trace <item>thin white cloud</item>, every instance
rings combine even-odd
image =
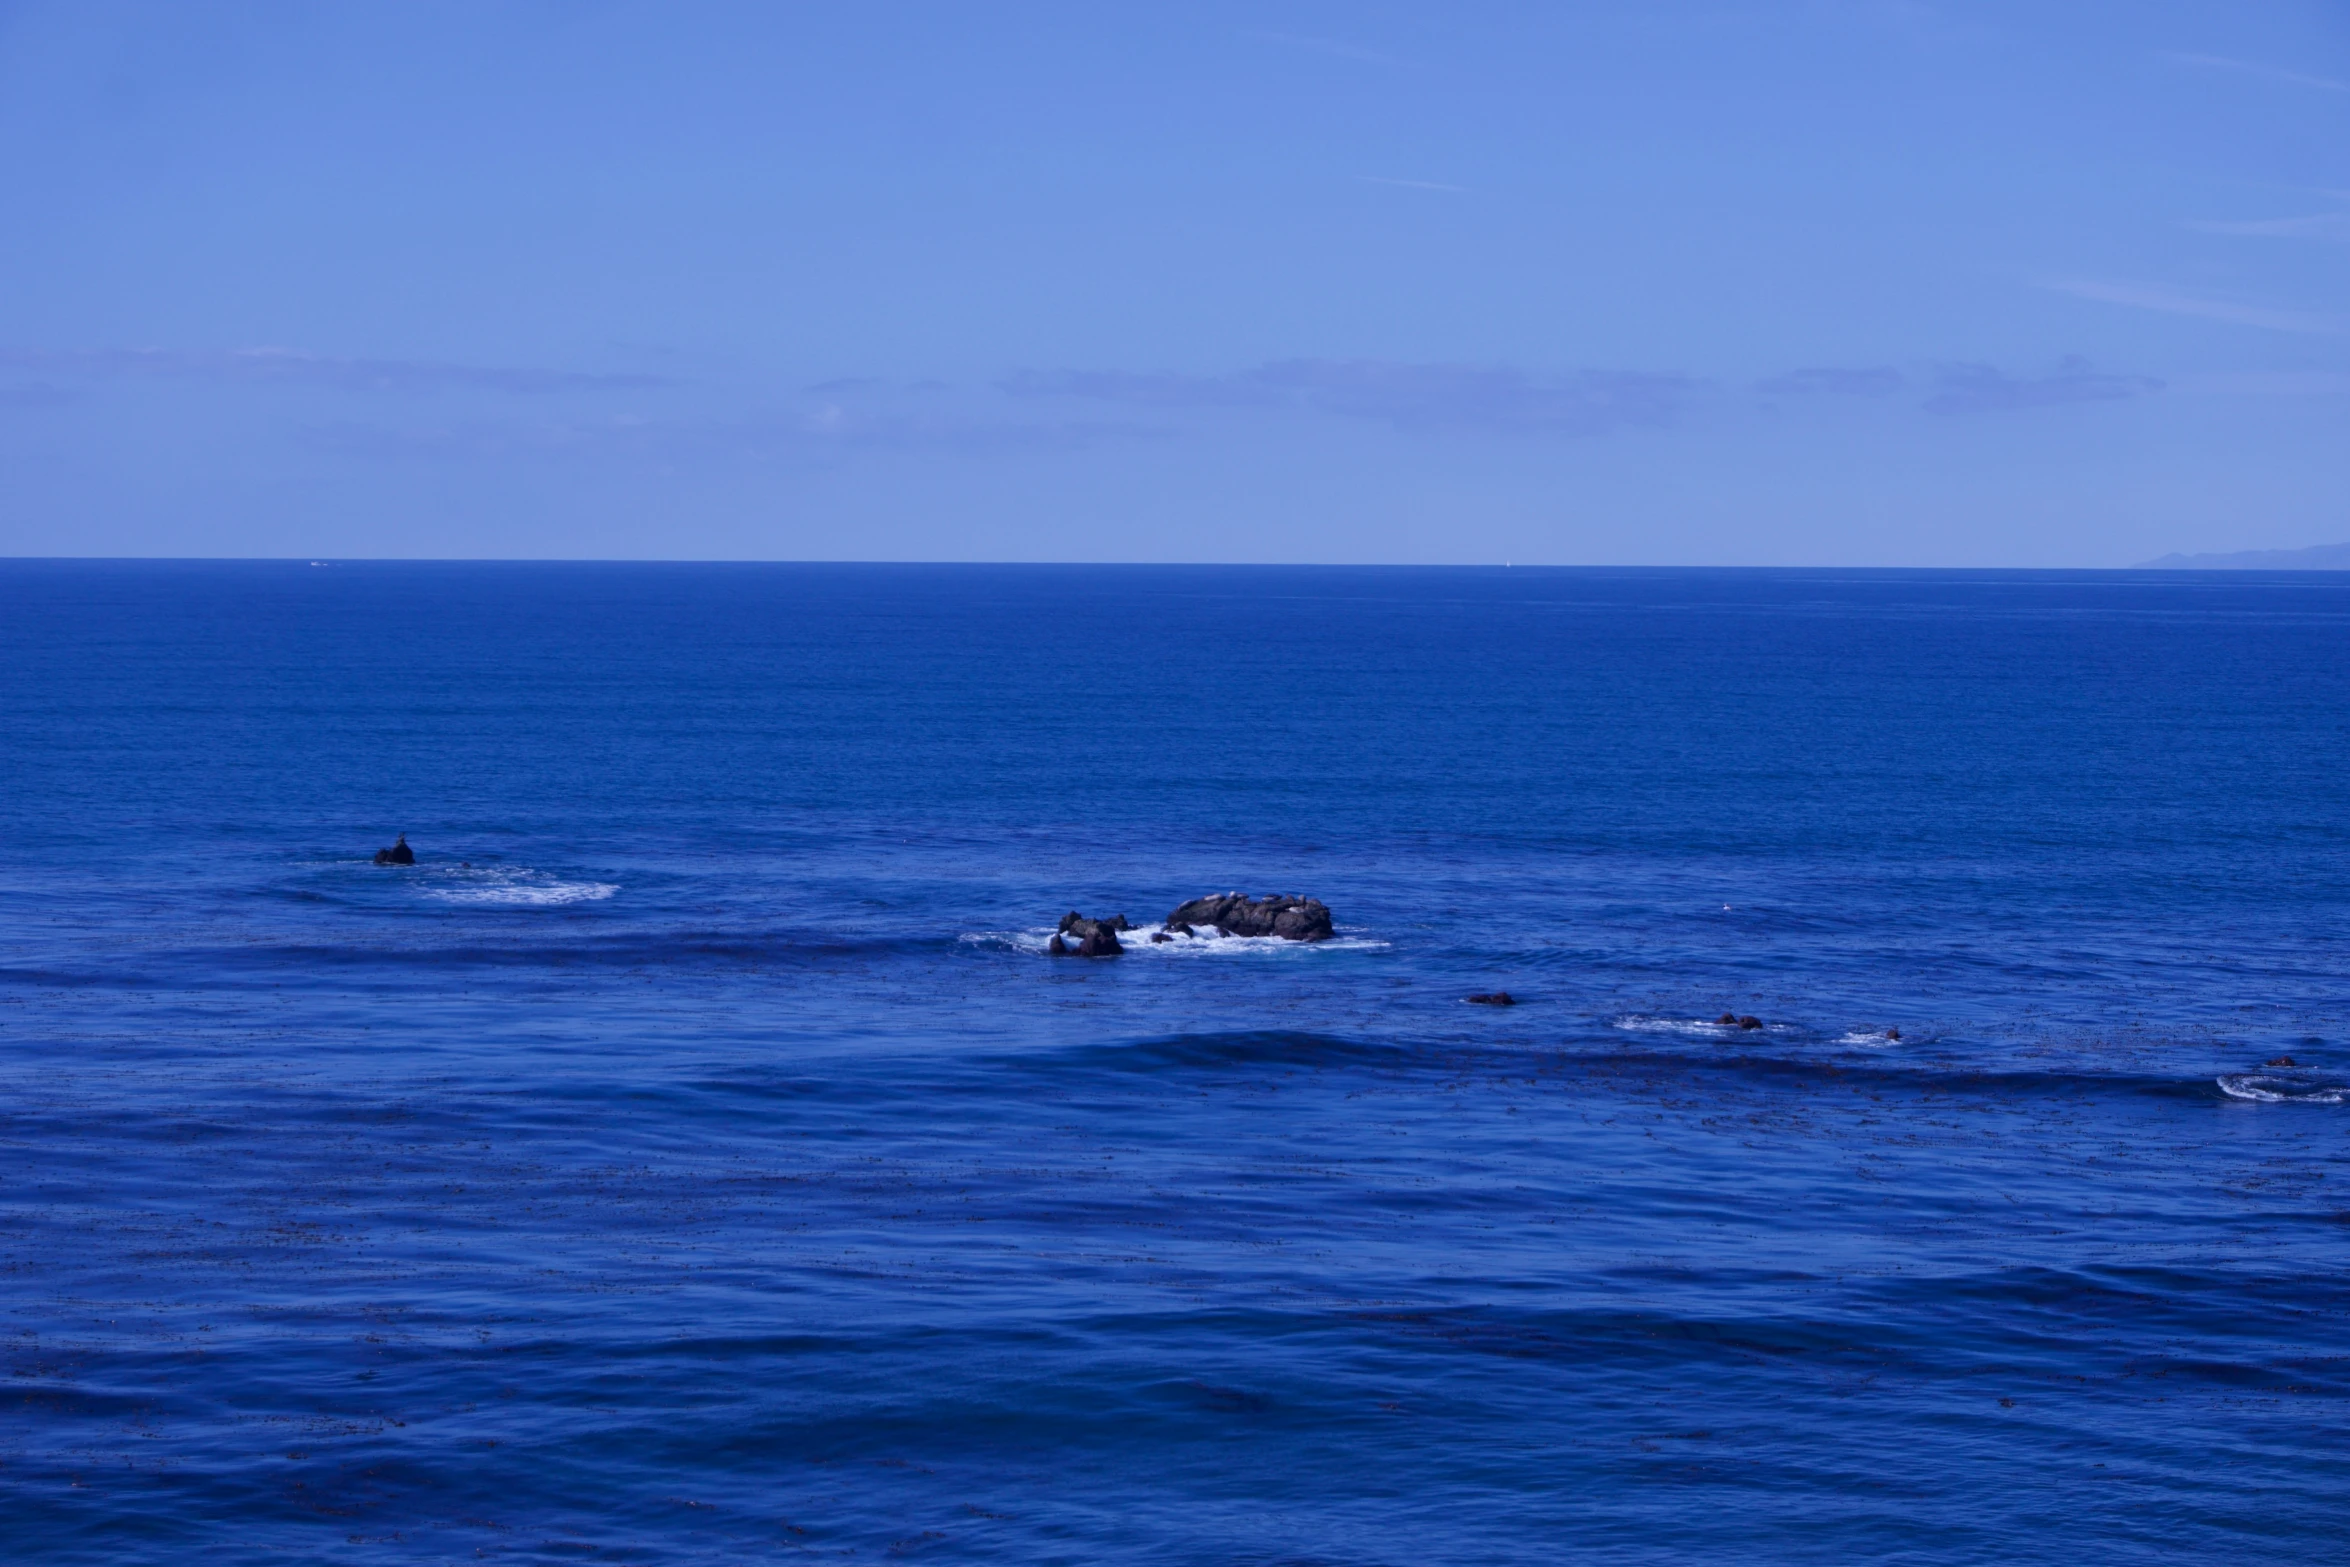
[[[2237,221],[2207,221],[2194,223],[2189,226],[2201,232],[2250,237],[2313,238],[2350,242],[2350,210],[2276,219]]]
[[[1950,415],[1994,412],[2085,403],[2120,401],[2163,390],[2163,382],[2150,377],[2101,372],[2077,356],[2062,360],[2050,374],[2018,376],[1986,364],[1955,364],[1938,367],[1934,393],[1921,406],[1929,413]]]
[[[1365,175],[1358,175],[1357,180],[1361,182],[1394,187],[1454,193],[1465,193],[1468,188],[1460,185],[1440,182],[1402,178]]]
[[[2323,371],[2268,371],[2260,372],[2222,372],[2184,375],[2176,379],[2175,388],[2183,395],[2206,395],[2292,398],[2329,398],[2350,396],[2350,373]]]
[[[1249,29],[1244,35],[1258,40],[1359,62],[1386,65],[1395,63],[1392,57],[1373,50],[1339,40],[1260,29]]]
[[[1226,375],[1100,371],[1025,372],[999,384],[1014,396],[1080,398],[1158,408],[1286,408],[1382,422],[1401,429],[1469,429],[1537,435],[1588,436],[1625,428],[1666,426],[1676,420],[1703,389],[1702,382],[1678,374],[1591,370],[1541,377],[1513,367],[1301,359],[1274,362]]]
[[[129,377],[167,376],[263,383],[291,383],[363,391],[428,391],[454,388],[529,393],[608,390],[645,390],[673,385],[669,377],[638,374],[605,374],[535,368],[470,365],[432,361],[338,357],[273,346],[229,350],[109,349],[87,350],[32,350],[0,348],[0,366],[67,375]]]
[[[2038,285],[2052,291],[2098,302],[2273,330],[2315,335],[2340,335],[2342,323],[2325,316],[2186,294],[2162,285],[2086,279],[2046,280]]]
[[[1888,366],[1806,367],[1764,380],[1755,389],[1766,396],[1842,396],[1883,397],[1902,390],[1907,381],[1901,369]]]
[[[2164,57],[2179,63],[2252,75],[2267,79],[2333,92],[2350,92],[2350,83],[2254,62],[2214,55],[2173,51],[2166,51]]]
[[[832,402],[792,412],[735,419],[650,419],[633,416],[563,420],[492,419],[404,425],[347,421],[315,423],[299,430],[298,438],[315,449],[379,458],[509,459],[574,457],[662,462],[791,459],[866,451],[959,453],[969,455],[1080,450],[1108,443],[1165,439],[1167,431],[1134,423],[1091,420],[1025,421],[871,410]]]

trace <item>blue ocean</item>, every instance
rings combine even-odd
[[[917,1560],[1019,1564],[2041,1563],[2341,1561],[2350,1455],[2350,574],[14,562],[0,576],[0,1550],[37,1563]],[[1323,899],[1333,938],[1149,937],[1184,899],[1230,891]],[[1069,912],[1129,918],[1122,957],[1050,955]],[[371,862],[403,833],[415,865]]]

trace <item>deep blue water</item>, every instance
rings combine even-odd
[[[0,1540],[10,1561],[726,1561],[816,1555],[1006,1563],[2337,1562],[2350,1445],[2350,575],[0,563]],[[1325,898],[1338,941],[1178,943],[1093,963],[1040,955],[1065,910],[1156,920],[1182,898],[1231,888]],[[416,868],[368,863],[404,830]]]

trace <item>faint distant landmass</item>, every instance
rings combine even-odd
[[[2141,563],[2138,569],[2212,570],[2350,570],[2350,542],[2297,549],[2243,551],[2227,553],[2181,554],[2175,553]]]

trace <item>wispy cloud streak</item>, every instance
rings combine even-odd
[[[2164,57],[2179,63],[2239,73],[2331,92],[2350,92],[2350,83],[2250,61],[2208,54],[2169,51]]]
[[[44,408],[60,406],[70,401],[70,395],[60,388],[45,381],[0,387],[0,407],[13,408]]]
[[[112,377],[174,377],[306,385],[356,391],[428,391],[465,389],[537,394],[578,391],[641,390],[673,385],[671,378],[639,374],[608,374],[397,359],[338,357],[280,348],[249,348],[220,351],[149,349],[56,350],[0,349],[0,365],[61,375]]]
[[[1087,398],[1155,408],[1290,408],[1386,423],[1404,429],[1456,428],[1527,434],[1592,435],[1627,427],[1665,425],[1682,413],[1704,384],[1690,377],[1659,373],[1591,370],[1545,378],[1514,368],[1353,360],[1299,359],[1275,362],[1227,375],[1140,374],[1096,371],[1026,372],[1000,384],[1017,396]]]
[[[1927,412],[1949,415],[1994,412],[2082,403],[2119,401],[2163,390],[2164,382],[2150,377],[2098,372],[2084,360],[2074,356],[2061,362],[2053,373],[2040,376],[2016,376],[1987,364],[1942,365],[1936,374],[1935,389],[1922,405]]]
[[[1844,396],[1885,397],[1901,390],[1909,383],[1901,370],[1891,367],[1816,367],[1799,369],[1759,383],[1755,389],[1767,396]]]
[[[2249,237],[2312,238],[2350,242],[2350,212],[2330,212],[2281,219],[2197,222],[2189,226],[2202,232]]]
[[[2162,285],[2115,281],[2073,279],[2047,281],[2039,285],[2050,290],[2104,303],[2280,331],[2333,336],[2341,331],[2341,324],[2324,316],[2189,295]]]
[[[1393,57],[1359,45],[1322,37],[1251,28],[1245,35],[1261,41],[1363,63],[1390,65],[1395,63]]]
[[[397,426],[349,421],[321,423],[303,429],[301,439],[314,449],[378,458],[505,459],[628,459],[665,462],[715,460],[762,461],[875,451],[902,453],[936,452],[979,455],[1082,450],[1118,442],[1159,439],[1168,433],[1155,427],[1107,421],[1015,421],[936,414],[890,414],[834,406],[768,418],[659,420],[631,417],[583,420],[480,420]]]

